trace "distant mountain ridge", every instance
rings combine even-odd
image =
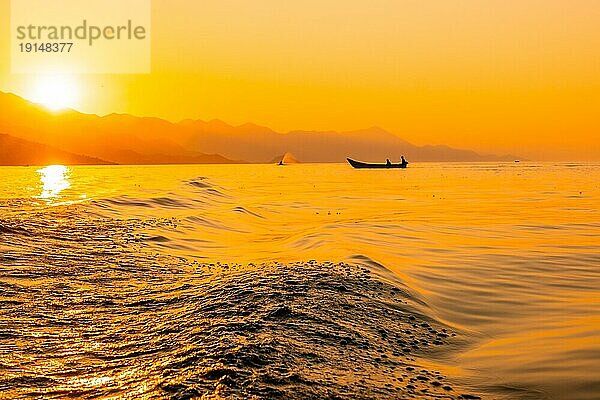
[[[5,134],[0,134],[0,165],[13,166],[20,166],[29,165],[40,166],[56,164],[81,165],[104,165],[113,163],[96,158],[71,153],[60,150],[50,146],[32,142]]]
[[[208,121],[186,120],[176,123],[157,118],[139,117],[123,114],[100,116],[70,110],[54,113],[12,94],[0,92],[0,132],[75,154],[83,154],[119,164],[162,164],[237,163],[243,162],[260,163],[270,162],[278,155],[291,153],[303,162],[343,162],[347,156],[367,161],[380,161],[386,158],[397,159],[403,154],[411,161],[511,161],[520,157],[510,155],[500,156],[479,154],[469,150],[456,149],[445,146],[416,146],[387,131],[377,127],[349,132],[320,132],[296,131],[281,133],[250,123],[239,126],[233,126],[219,120]]]

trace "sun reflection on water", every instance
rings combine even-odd
[[[70,174],[70,169],[63,165],[52,165],[43,168],[37,171],[40,175],[40,179],[42,186],[42,191],[39,197],[43,199],[51,199],[59,197],[61,192],[71,187],[69,180]]]

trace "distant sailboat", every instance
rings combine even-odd
[[[287,165],[292,164],[296,164],[300,162],[291,154],[292,153],[287,152],[282,155],[275,157],[271,162],[276,164],[279,166]]]

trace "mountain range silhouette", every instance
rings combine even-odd
[[[377,127],[347,132],[292,131],[287,133],[280,133],[265,127],[249,123],[238,126],[233,126],[219,120],[206,121],[190,119],[175,123],[159,118],[139,117],[123,114],[112,114],[104,116],[83,113],[73,110],[53,112],[13,94],[0,92],[0,134],[5,135],[2,143],[4,148],[0,156],[0,165],[35,165],[47,152],[49,158],[71,164],[109,163],[134,164],[268,163],[283,154],[290,153],[301,162],[342,162],[348,157],[369,161],[378,161],[399,158],[402,153],[412,161],[509,161],[521,158],[513,155],[482,155],[470,150],[457,149],[442,145],[432,146],[416,146],[385,130]],[[12,148],[18,149],[20,156],[9,157]]]

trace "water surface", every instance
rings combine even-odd
[[[403,170],[354,170],[346,165],[288,165],[47,167],[0,168],[0,276],[2,311],[0,318],[0,388],[13,396],[51,395],[191,398],[209,391],[215,396],[358,396],[392,397],[416,395],[406,386],[419,381],[409,368],[425,368],[422,382],[452,382],[452,392],[434,385],[419,395],[457,397],[461,388],[494,398],[600,399],[600,178],[599,164],[520,163],[446,164],[422,163]],[[350,377],[341,373],[348,364],[356,366]],[[48,384],[32,383],[42,375]],[[335,356],[340,343],[348,348]]]

